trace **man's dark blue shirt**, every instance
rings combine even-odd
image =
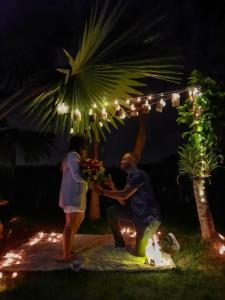
[[[132,216],[135,223],[142,223],[147,224],[154,220],[161,220],[159,208],[155,198],[154,192],[149,177],[147,173],[137,168],[133,168],[128,174],[127,181],[127,185],[134,188],[138,189],[130,198],[128,205],[131,209]]]

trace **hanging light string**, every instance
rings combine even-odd
[[[103,100],[101,107],[94,103],[90,108],[88,112],[88,116],[90,124],[94,122],[98,122],[100,127],[104,126],[105,122],[110,122],[109,116],[125,119],[127,117],[136,117],[140,115],[150,113],[151,109],[155,104],[155,110],[161,113],[166,105],[168,101],[171,101],[172,107],[176,107],[180,105],[180,101],[181,95],[186,94],[191,100],[195,93],[195,89],[191,90],[186,88],[184,89],[174,90],[166,92],[140,96],[133,98],[132,97],[126,100],[124,99],[121,100],[117,99],[111,104]],[[71,113],[72,109],[74,112],[74,122],[80,122],[83,116],[87,112],[79,108],[73,109],[63,102],[57,104],[56,109],[58,114],[61,115]],[[70,133],[73,134],[73,129],[72,127]]]
[[[147,99],[150,101],[154,99],[158,99],[164,97],[170,97],[174,94],[178,94],[179,95],[185,93],[189,92],[188,91],[187,89],[179,89],[181,90],[176,90],[167,92],[152,94],[146,96],[146,95],[133,98],[130,98],[126,100],[128,101],[129,99],[130,103],[136,102],[140,102]],[[157,101],[149,103],[151,104],[151,105],[156,103]]]

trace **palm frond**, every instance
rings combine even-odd
[[[83,35],[78,52],[75,56],[63,49],[68,61],[69,68],[61,68],[56,70],[62,73],[65,77],[27,105],[25,115],[31,119],[36,125],[38,130],[46,132],[52,130],[56,133],[68,134],[72,128],[73,132],[81,134],[87,133],[90,139],[93,133],[98,140],[100,135],[105,137],[104,130],[110,131],[111,124],[116,127],[116,122],[122,122],[121,118],[116,115],[114,104],[115,99],[119,99],[121,107],[127,107],[125,100],[130,97],[142,94],[140,88],[145,85],[141,80],[144,78],[149,77],[175,82],[179,81],[181,74],[179,71],[179,66],[174,63],[174,57],[153,57],[149,58],[149,54],[144,58],[137,59],[138,55],[135,52],[134,58],[127,60],[126,55],[122,52],[118,55],[118,49],[123,45],[128,45],[140,36],[142,32],[139,27],[134,26],[130,29],[124,32],[120,32],[119,36],[110,40],[110,35],[115,28],[118,20],[122,12],[121,5],[118,5],[108,14],[108,1],[100,13],[97,9],[93,10],[89,20],[85,25]],[[62,115],[57,114],[57,107],[62,104],[69,109]],[[148,26],[143,27],[145,31],[155,25],[155,22],[149,22]],[[107,118],[102,118],[102,109],[107,110]],[[140,51],[147,44],[142,39]],[[95,117],[89,115],[92,110]]]

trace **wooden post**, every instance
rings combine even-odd
[[[137,156],[138,160],[138,162],[141,158],[145,144],[146,140],[146,130],[145,119],[143,115],[142,114],[139,118],[138,116],[138,131],[137,133],[135,142],[133,150],[134,154]]]
[[[92,190],[91,193],[90,198],[89,215],[89,220],[94,221],[99,220],[101,216],[100,209],[99,195]],[[95,140],[93,143],[93,150],[92,157],[96,159],[100,158],[99,157],[99,143]]]

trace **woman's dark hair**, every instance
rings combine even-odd
[[[69,150],[72,151],[72,150],[80,154],[80,150],[83,149],[87,148],[87,141],[85,137],[80,135],[75,135],[71,137]]]

